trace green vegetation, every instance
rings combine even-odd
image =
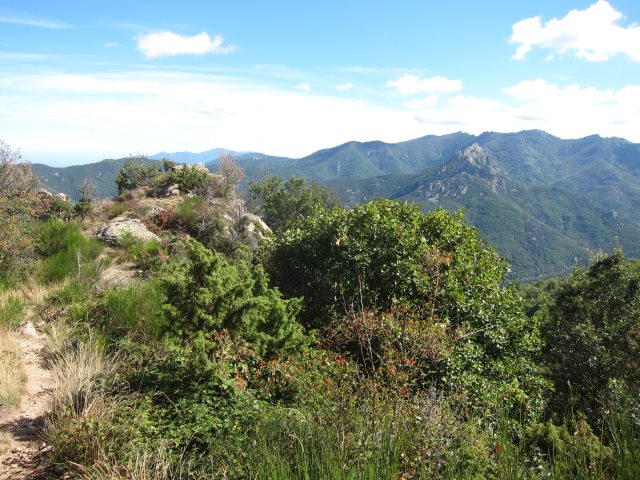
[[[303,217],[307,217],[322,211],[328,211],[339,203],[329,189],[312,181],[306,181],[301,178],[292,177],[284,183],[280,177],[264,177],[260,182],[250,182],[248,189],[248,201],[251,209],[257,212],[274,232],[284,231],[290,224]]]
[[[620,394],[616,390],[627,390],[632,398],[634,393],[640,391],[640,346],[638,339],[640,324],[640,274],[625,261],[621,251],[605,256],[597,260],[588,268],[576,269],[567,283],[561,287],[554,300],[543,315],[546,344],[543,363],[555,385],[555,390],[548,407],[559,414],[567,410],[584,412],[592,423],[596,423],[610,407],[612,395]]]
[[[53,407],[42,437],[54,448],[47,460],[82,478],[241,479],[548,479],[634,479],[640,477],[640,417],[637,338],[640,315],[640,279],[637,268],[619,252],[601,257],[561,281],[554,279],[519,288],[506,282],[510,265],[465,223],[463,214],[440,209],[424,214],[417,205],[381,199],[348,209],[335,205],[324,189],[302,180],[267,179],[250,187],[254,199],[278,226],[256,252],[237,244],[232,249],[214,239],[226,225],[221,218],[236,198],[168,198],[155,218],[163,241],[143,242],[126,236],[119,246],[107,249],[86,237],[81,220],[38,220],[29,240],[40,258],[25,258],[34,281],[49,286],[37,313],[47,322],[47,341],[42,357],[56,381]],[[19,293],[0,292],[0,324],[16,325],[26,304]],[[141,200],[132,194],[123,204],[132,215]],[[107,218],[111,208],[99,207],[90,223]]]

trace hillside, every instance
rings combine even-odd
[[[345,203],[352,204],[376,197],[384,197],[418,202],[425,211],[441,206],[450,210],[464,209],[468,219],[497,250],[512,261],[515,278],[530,278],[566,271],[578,260],[584,261],[592,250],[609,249],[618,241],[632,257],[640,254],[640,146],[619,138],[603,138],[596,135],[574,140],[563,140],[538,130],[513,133],[486,132],[477,136],[461,133],[438,136],[432,135],[394,144],[379,142],[350,142],[297,159],[253,153],[237,154],[237,161],[246,171],[245,183],[269,175],[310,178],[330,185]],[[114,195],[113,180],[123,160],[107,160],[94,164],[58,169],[34,164],[34,169],[51,191],[70,193],[73,199],[85,177],[95,179],[102,197]],[[490,163],[469,169],[461,165],[457,153],[474,144],[481,148]],[[180,161],[199,161],[214,157],[217,149],[199,154],[163,152],[157,155]],[[217,159],[205,164],[212,172],[216,169]]]

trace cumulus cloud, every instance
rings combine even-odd
[[[232,45],[223,45],[223,37],[219,35],[212,39],[205,31],[198,34],[191,36],[180,35],[169,31],[138,35],[136,38],[137,43],[137,49],[148,59],[152,59],[167,56],[173,56],[185,54],[198,55],[202,55],[211,53],[218,54],[230,53],[236,48]]]
[[[349,90],[353,88],[353,86],[352,84],[347,82],[348,83],[341,84],[336,86],[336,89],[339,91],[344,91]]]
[[[640,62],[640,25],[634,24],[624,27],[620,23],[624,16],[621,12],[616,10],[605,0],[600,0],[583,10],[572,10],[561,19],[555,18],[543,23],[540,16],[524,19],[514,24],[509,42],[519,45],[512,59],[521,60],[536,47],[553,51],[548,59],[553,58],[553,54],[563,55],[571,53],[582,59],[595,62],[604,61],[615,55],[625,55],[633,61]]]
[[[304,82],[296,85],[296,88],[303,91],[308,92],[312,91],[311,90],[311,86],[308,82]]]
[[[401,95],[411,95],[421,93],[441,93],[456,92],[462,90],[463,86],[462,81],[458,79],[450,79],[440,76],[436,76],[423,79],[417,76],[409,74],[405,74],[398,79],[388,81],[385,85],[396,88]]]

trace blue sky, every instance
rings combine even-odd
[[[576,138],[596,133],[640,142],[640,5],[636,0],[545,1],[527,2],[485,1],[319,1],[315,2],[253,1],[59,1],[5,0],[0,5],[0,138],[30,161],[61,165],[163,151],[201,151],[216,147],[298,157],[351,140],[401,141],[430,134],[541,129],[564,138]]]

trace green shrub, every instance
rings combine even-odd
[[[172,222],[175,227],[181,230],[192,233],[197,232],[197,225],[203,214],[205,207],[204,198],[199,196],[193,196],[195,197],[185,198],[184,201],[175,208]]]
[[[256,211],[275,233],[283,231],[297,219],[312,215],[319,211],[328,211],[339,203],[335,197],[329,189],[314,182],[293,177],[285,182],[279,177],[266,177],[258,182],[250,182],[248,189],[248,205],[250,209]]]
[[[450,343],[451,354],[429,375],[448,389],[466,392],[480,410],[496,404],[497,398],[507,399],[515,409],[534,414],[542,409],[545,383],[532,361],[541,346],[537,323],[524,316],[521,300],[514,288],[504,286],[504,275],[510,270],[508,265],[492,248],[487,248],[475,229],[466,225],[461,214],[452,215],[442,209],[425,215],[415,205],[381,199],[349,210],[339,208],[302,219],[266,246],[264,253],[266,268],[274,283],[287,296],[304,297],[303,323],[312,327],[326,327],[335,316],[341,317],[343,312],[367,310],[387,311],[400,303],[423,314],[425,329],[434,324],[444,329],[453,337]]]
[[[121,202],[119,202],[114,204],[112,208],[110,210],[108,215],[109,219],[111,219],[119,216],[123,214],[126,210],[126,206]]]
[[[193,348],[195,353],[208,359],[216,344],[213,334],[217,331],[226,331],[233,337],[248,342],[262,355],[274,355],[278,352],[288,352],[300,349],[306,341],[302,328],[295,319],[302,303],[298,299],[285,300],[277,290],[269,288],[267,277],[261,267],[255,266],[240,257],[231,262],[220,254],[209,250],[193,239],[188,239],[186,244],[187,264],[173,264],[163,282],[167,297],[166,311],[171,331]]]
[[[568,411],[583,412],[594,426],[599,426],[603,411],[610,408],[608,398],[612,382],[622,382],[632,394],[640,389],[640,343],[637,338],[640,327],[640,273],[624,258],[622,251],[599,259],[587,268],[578,268],[559,290],[553,302],[543,316],[546,345],[542,361],[556,387],[550,403],[550,410],[559,419]]]
[[[139,268],[146,270],[152,270],[157,269],[161,266],[165,256],[162,247],[161,241],[155,239],[146,241],[134,238],[130,233],[126,233],[120,240],[120,244],[126,249],[127,255],[131,260],[135,261]]]
[[[149,185],[160,175],[160,171],[157,165],[144,158],[130,158],[121,168],[116,178],[116,182],[118,194],[122,194],[126,191],[132,190],[138,187]]]

